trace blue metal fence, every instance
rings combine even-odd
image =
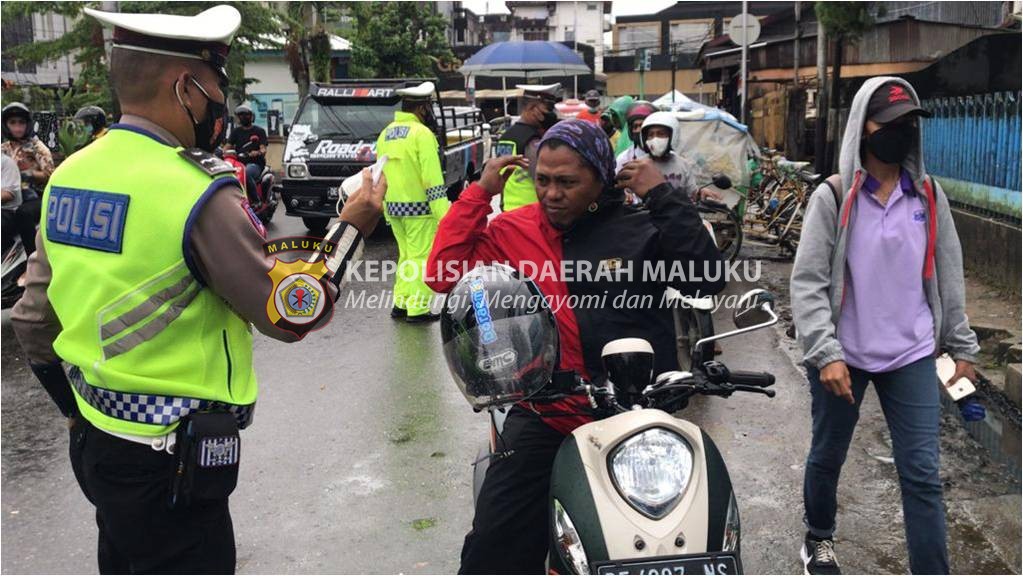
[[[1020,92],[1000,92],[999,93],[930,99],[923,102],[923,107],[934,115],[924,121],[924,158],[927,171],[937,176],[1019,192],[1021,188],[1021,141]]]

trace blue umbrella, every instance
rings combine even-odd
[[[513,76],[537,77],[588,74],[590,69],[576,52],[561,43],[544,41],[509,41],[495,43],[485,47],[465,61],[459,71],[464,75],[474,74],[482,76],[508,77]]]
[[[465,61],[459,71],[465,76],[472,75],[502,77],[502,88],[506,77],[525,77],[527,81],[532,77],[558,76],[588,74],[590,69],[576,52],[561,43],[545,41],[509,41],[495,43],[485,47]],[[507,103],[503,95],[504,111],[507,116]]]

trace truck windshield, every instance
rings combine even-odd
[[[311,133],[321,138],[331,137],[355,140],[375,140],[379,134],[394,118],[394,111],[399,109],[399,103],[368,102],[364,100],[324,101],[309,98],[305,102],[299,115],[295,122],[296,125],[309,125]]]

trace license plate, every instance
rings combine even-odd
[[[738,560],[734,555],[726,554],[699,555],[616,561],[599,563],[595,566],[597,574],[646,575],[672,576],[677,575],[731,575],[740,573]]]
[[[338,199],[339,193],[339,187],[335,186],[333,187],[328,187],[327,192],[327,198],[330,200],[334,200]]]

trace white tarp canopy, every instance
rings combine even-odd
[[[704,109],[710,107],[695,101],[678,91],[670,91],[659,98],[653,101],[653,104],[660,109],[665,110],[680,111],[684,111]]]

